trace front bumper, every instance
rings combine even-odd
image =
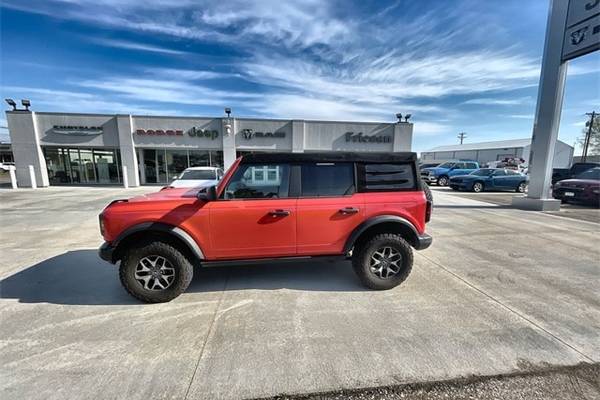
[[[437,183],[438,179],[437,176],[427,175],[421,175],[421,179],[427,183]]]
[[[114,263],[113,256],[114,250],[115,250],[113,246],[108,242],[104,242],[101,246],[98,251],[100,258],[108,262],[113,263]]]
[[[559,187],[552,190],[552,195],[555,199],[564,200],[570,200],[582,202],[587,203],[598,204],[600,201],[600,194],[594,193],[590,190],[583,190],[582,188],[564,187]],[[567,195],[567,193],[572,193],[572,195]]]
[[[433,237],[425,233],[424,234],[418,235],[414,247],[417,250],[423,250],[429,247],[432,243]]]

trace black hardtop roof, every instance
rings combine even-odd
[[[253,153],[242,156],[242,163],[273,163],[296,162],[357,162],[380,163],[411,162],[416,162],[417,158],[416,153],[412,152],[309,152],[305,153]]]

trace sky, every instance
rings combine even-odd
[[[265,1],[153,0],[3,0],[0,7],[0,94],[2,98],[31,99],[33,111],[167,115],[222,116],[224,107],[231,107],[235,116],[394,122],[396,113],[411,113],[414,125],[413,150],[420,152],[439,145],[458,143],[457,134],[465,131],[469,142],[531,137],[549,2],[545,0],[370,1],[288,0]],[[572,146],[582,134],[587,112],[600,111],[600,51],[569,62],[559,138]],[[6,126],[4,114],[0,126]]]

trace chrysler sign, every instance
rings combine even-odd
[[[53,132],[59,134],[65,135],[80,136],[93,136],[98,135],[103,133],[103,128],[100,126],[77,126],[53,125]]]

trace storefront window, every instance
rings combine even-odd
[[[168,180],[172,180],[187,168],[188,168],[188,157],[187,150],[167,150],[166,153]]]
[[[190,150],[189,153],[189,159],[190,163],[189,165],[190,167],[201,166],[210,166],[210,152],[208,151],[196,150]]]
[[[81,149],[73,148],[62,148],[44,147],[44,152],[49,178],[50,184],[115,184],[120,182],[120,168],[119,151],[111,149],[97,149],[85,148]]]

